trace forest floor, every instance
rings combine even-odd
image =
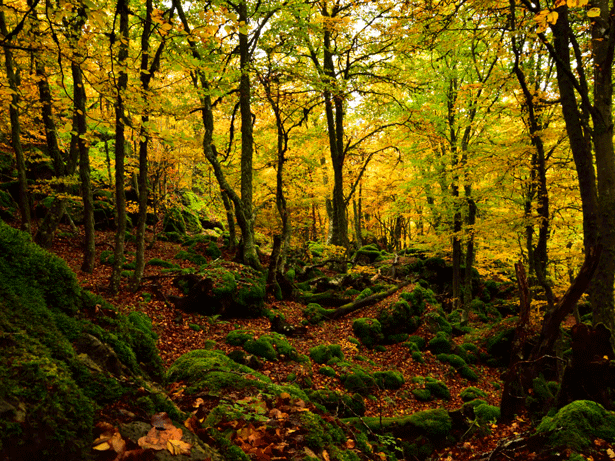
[[[440,362],[428,351],[423,352],[425,363],[414,362],[408,349],[400,344],[388,346],[383,353],[363,348],[359,351],[347,338],[354,337],[351,326],[354,319],[360,317],[376,317],[383,303],[390,304],[399,296],[398,292],[380,303],[357,311],[346,317],[310,327],[306,337],[288,339],[300,354],[307,354],[311,347],[321,344],[340,344],[347,358],[375,371],[380,370],[398,370],[404,374],[405,385],[399,390],[382,390],[376,393],[373,399],[366,399],[366,416],[401,416],[428,409],[439,407],[451,410],[461,407],[462,403],[458,393],[465,387],[475,386],[486,392],[488,404],[499,406],[501,395],[501,370],[478,364],[475,368],[480,380],[469,382],[449,370],[449,366]],[[224,341],[228,332],[236,328],[252,329],[259,334],[270,332],[270,322],[267,318],[221,320],[182,312],[165,300],[171,295],[182,296],[180,290],[172,284],[173,277],[162,272],[160,267],[148,265],[145,270],[144,282],[138,292],[130,292],[126,278],[119,294],[111,296],[107,290],[112,266],[100,264],[100,252],[114,249],[114,236],[113,232],[96,232],[96,266],[92,275],[79,271],[82,260],[82,236],[72,237],[60,232],[51,250],[66,261],[75,272],[82,286],[104,298],[123,312],[142,311],[152,319],[154,329],[159,336],[158,347],[166,369],[181,355],[191,350],[205,348],[205,341],[216,340],[216,347],[227,352],[234,348]],[[510,424],[493,424],[488,435],[470,437],[435,454],[431,459],[454,460],[470,460],[485,459],[502,439],[513,438],[529,429],[530,423],[527,418],[520,416]],[[410,382],[413,376],[430,376],[445,382],[451,393],[451,399],[422,402],[415,399],[410,391],[419,385]],[[292,372],[299,376],[308,372],[303,365],[290,361],[265,362],[260,372],[268,376],[275,382],[281,382]],[[158,258],[177,263],[185,267],[192,263],[173,259],[180,249],[178,244],[158,241],[154,247],[146,250],[146,260]],[[279,310],[292,325],[299,325],[303,319],[302,310],[305,306],[296,302],[268,300],[267,306]],[[312,377],[314,389],[326,387],[333,390],[341,387],[338,380],[313,372]],[[423,326],[415,333],[429,340],[433,335],[425,330]],[[520,453],[521,459],[533,459],[531,451]],[[126,252],[134,251],[133,243],[127,243]],[[404,289],[413,289],[412,284]],[[195,325],[201,329],[196,332]]]

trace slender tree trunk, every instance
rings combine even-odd
[[[52,97],[44,66],[40,59],[40,56],[34,56],[36,74],[38,79],[37,84],[39,91],[39,98],[41,102],[41,113],[45,130],[47,150],[52,159],[56,178],[64,178],[66,171],[64,161],[57,142],[56,127],[53,117],[52,102]],[[60,196],[66,192],[66,187],[61,183],[54,186],[57,192],[55,197],[42,222],[38,227],[34,240],[38,244],[44,248],[48,248],[52,245],[55,233],[60,221],[66,210],[66,201]]]
[[[86,110],[86,96],[81,69],[78,63],[73,61],[71,64],[74,86],[74,120],[77,124],[73,131],[77,133],[73,138],[79,154],[79,172],[84,211],[84,231],[85,235],[83,260],[81,270],[87,273],[93,273],[95,257],[95,243],[94,210],[93,197],[90,176],[89,149],[85,139],[84,138],[87,131]]]
[[[124,100],[128,79],[126,65],[128,56],[129,30],[129,19],[128,0],[118,0],[117,7],[120,22],[119,31],[119,43],[118,56],[119,76],[116,83],[115,120],[115,175],[116,195],[115,200],[117,216],[117,227],[115,237],[114,264],[109,286],[111,293],[117,293],[120,287],[121,275],[124,257],[125,236],[126,228],[126,210],[124,186],[125,166],[125,125]]]
[[[260,268],[260,262],[257,254],[253,228],[255,219],[253,207],[253,171],[252,167],[253,159],[253,138],[251,104],[250,73],[250,54],[247,31],[243,34],[240,30],[239,40],[240,68],[241,72],[240,81],[240,104],[242,143],[241,166],[241,195],[243,219],[245,223],[242,227],[242,259],[244,263],[256,268]],[[240,0],[238,5],[239,21],[247,26],[249,20],[246,0]]]
[[[21,131],[19,107],[20,101],[19,87],[20,83],[19,72],[15,70],[15,66],[12,53],[10,47],[4,46],[5,66],[7,78],[11,92],[11,102],[9,105],[9,112],[11,127],[11,144],[14,150],[18,177],[19,192],[18,193],[18,202],[21,218],[21,231],[30,232],[30,206],[27,185],[25,158],[21,141]],[[8,34],[4,11],[0,11],[0,31],[5,38]]]
[[[229,235],[229,250],[234,251],[237,247],[237,238],[233,206],[233,202],[225,191],[221,189],[221,195],[223,203],[225,210],[227,220]]]
[[[592,46],[594,86],[593,90],[594,108],[592,112],[593,128],[593,139],[597,177],[598,204],[600,213],[598,223],[600,227],[599,242],[604,248],[592,286],[593,324],[603,323],[613,333],[615,325],[615,309],[613,293],[615,277],[615,155],[613,143],[613,91],[612,72],[614,57],[615,38],[613,32],[615,21],[609,0],[595,0],[592,5],[600,8],[601,16],[592,21]],[[610,337],[615,342],[615,334]]]

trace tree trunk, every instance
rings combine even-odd
[[[30,232],[30,206],[27,185],[25,158],[21,141],[21,132],[19,108],[20,98],[19,88],[20,82],[19,73],[15,69],[13,55],[9,47],[5,45],[4,49],[6,74],[11,92],[11,102],[9,106],[9,112],[11,127],[11,144],[14,150],[18,177],[18,183],[19,187],[18,196],[18,202],[21,218],[21,231]],[[0,31],[5,38],[8,34],[4,11],[0,11]]]
[[[124,186],[125,171],[124,167],[125,157],[125,127],[124,98],[127,86],[128,76],[125,66],[128,57],[129,31],[129,17],[128,0],[118,0],[117,7],[117,13],[120,21],[118,58],[119,76],[116,82],[115,121],[115,200],[117,219],[117,227],[115,237],[114,264],[109,287],[111,293],[117,293],[120,287],[121,273],[124,260],[124,254],[126,223],[126,208]]]

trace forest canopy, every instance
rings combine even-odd
[[[613,167],[610,75],[613,40],[599,25],[612,22],[607,2],[569,1],[303,1],[299,0],[172,2],[19,0],[2,3],[0,21],[4,59],[0,97],[7,110],[1,118],[3,207],[9,207],[9,191],[19,206],[23,229],[30,229],[30,219],[39,219],[35,241],[48,247],[64,213],[85,223],[86,237],[83,271],[92,271],[95,218],[105,204],[116,231],[115,261],[122,261],[127,219],[142,249],[146,227],[165,231],[175,212],[186,210],[212,225],[223,225],[242,262],[261,269],[260,248],[269,248],[275,256],[274,271],[281,273],[290,247],[313,240],[344,248],[373,244],[393,252],[409,248],[452,255],[454,269],[453,300],[464,304],[461,271],[477,266],[485,272],[522,260],[547,292],[568,286],[590,248],[600,245],[605,255],[614,252],[610,182]],[[598,271],[605,283],[596,283],[592,291],[612,310],[613,266],[603,262]],[[201,230],[202,224],[184,216],[183,230]],[[117,263],[110,284],[118,290],[120,267]],[[138,286],[143,270],[141,257],[132,282]],[[597,314],[610,327],[613,321]]]

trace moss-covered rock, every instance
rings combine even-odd
[[[332,344],[328,345],[319,345],[309,349],[309,354],[313,361],[320,364],[327,364],[332,358],[336,357],[341,360],[345,359],[342,351],[341,346],[336,344]]]
[[[228,333],[225,340],[228,344],[236,346],[242,346],[249,340],[254,339],[256,333],[251,330],[239,329],[237,330],[233,330]]]
[[[243,344],[244,349],[248,352],[257,356],[264,358],[269,361],[276,361],[278,355],[269,338],[261,337],[257,339],[250,339]]]
[[[475,387],[470,386],[464,389],[459,393],[460,397],[464,402],[468,402],[475,399],[482,398],[487,398],[487,393],[480,389]]]
[[[139,376],[147,376],[148,372],[139,364],[149,361],[148,370],[153,377],[160,375],[162,369],[149,319],[142,314],[134,313],[127,317],[119,314],[100,298],[80,289],[74,274],[63,261],[32,243],[29,236],[0,222],[0,405],[2,413],[0,420],[0,452],[9,459],[22,460],[28,459],[75,460],[86,459],[91,449],[93,424],[96,411],[102,406],[135,392],[138,386],[149,387]],[[97,307],[110,316],[100,315],[99,326],[86,319],[82,312]]]
[[[365,414],[366,408],[363,396],[357,393],[351,394],[342,393],[328,390],[321,389],[309,392],[309,398],[313,403],[321,405],[330,413],[339,417],[345,417],[362,416]]]
[[[370,394],[375,389],[377,385],[374,377],[362,369],[356,368],[351,372],[341,376],[341,380],[344,387],[351,392],[355,392],[364,395]]]
[[[442,332],[438,332],[435,337],[430,340],[428,344],[428,349],[434,354],[449,354],[452,348],[452,343],[450,337],[446,333]]]
[[[452,333],[452,326],[448,321],[443,313],[436,311],[431,311],[424,316],[426,326],[431,333],[435,333],[442,332],[450,336]]]
[[[388,370],[390,371],[378,371],[373,374],[373,377],[379,387],[383,389],[400,389],[403,385],[405,381],[403,376],[400,372],[394,371]]]
[[[384,338],[380,322],[378,320],[369,318],[359,318],[354,321],[352,327],[354,333],[364,346],[371,348],[380,343]]]
[[[378,320],[381,324],[382,332],[388,342],[394,343],[399,341],[395,340],[396,336],[405,333],[410,334],[418,328],[420,321],[420,317],[413,315],[413,311],[408,302],[403,299],[383,308],[378,315]]]
[[[317,324],[321,322],[326,319],[328,315],[335,311],[332,309],[327,309],[320,306],[320,304],[314,303],[309,303],[303,311],[303,315],[310,324]]]
[[[487,424],[496,422],[500,415],[500,408],[498,407],[487,404],[482,404],[474,407],[474,413],[480,426],[484,426]]]
[[[450,399],[450,391],[446,385],[446,384],[441,381],[431,377],[427,377],[425,383],[425,388],[429,390],[432,395],[437,398],[446,399],[446,400]]]
[[[578,452],[590,446],[597,437],[611,443],[615,443],[615,413],[607,410],[596,402],[584,400],[577,400],[560,409],[555,416],[544,418],[537,428],[537,432],[547,435],[551,446],[555,448],[568,447]]]
[[[431,289],[423,287],[418,283],[411,292],[405,292],[401,294],[402,298],[409,302],[412,307],[415,314],[420,315],[426,310],[427,304],[434,306],[438,304],[434,293]]]

